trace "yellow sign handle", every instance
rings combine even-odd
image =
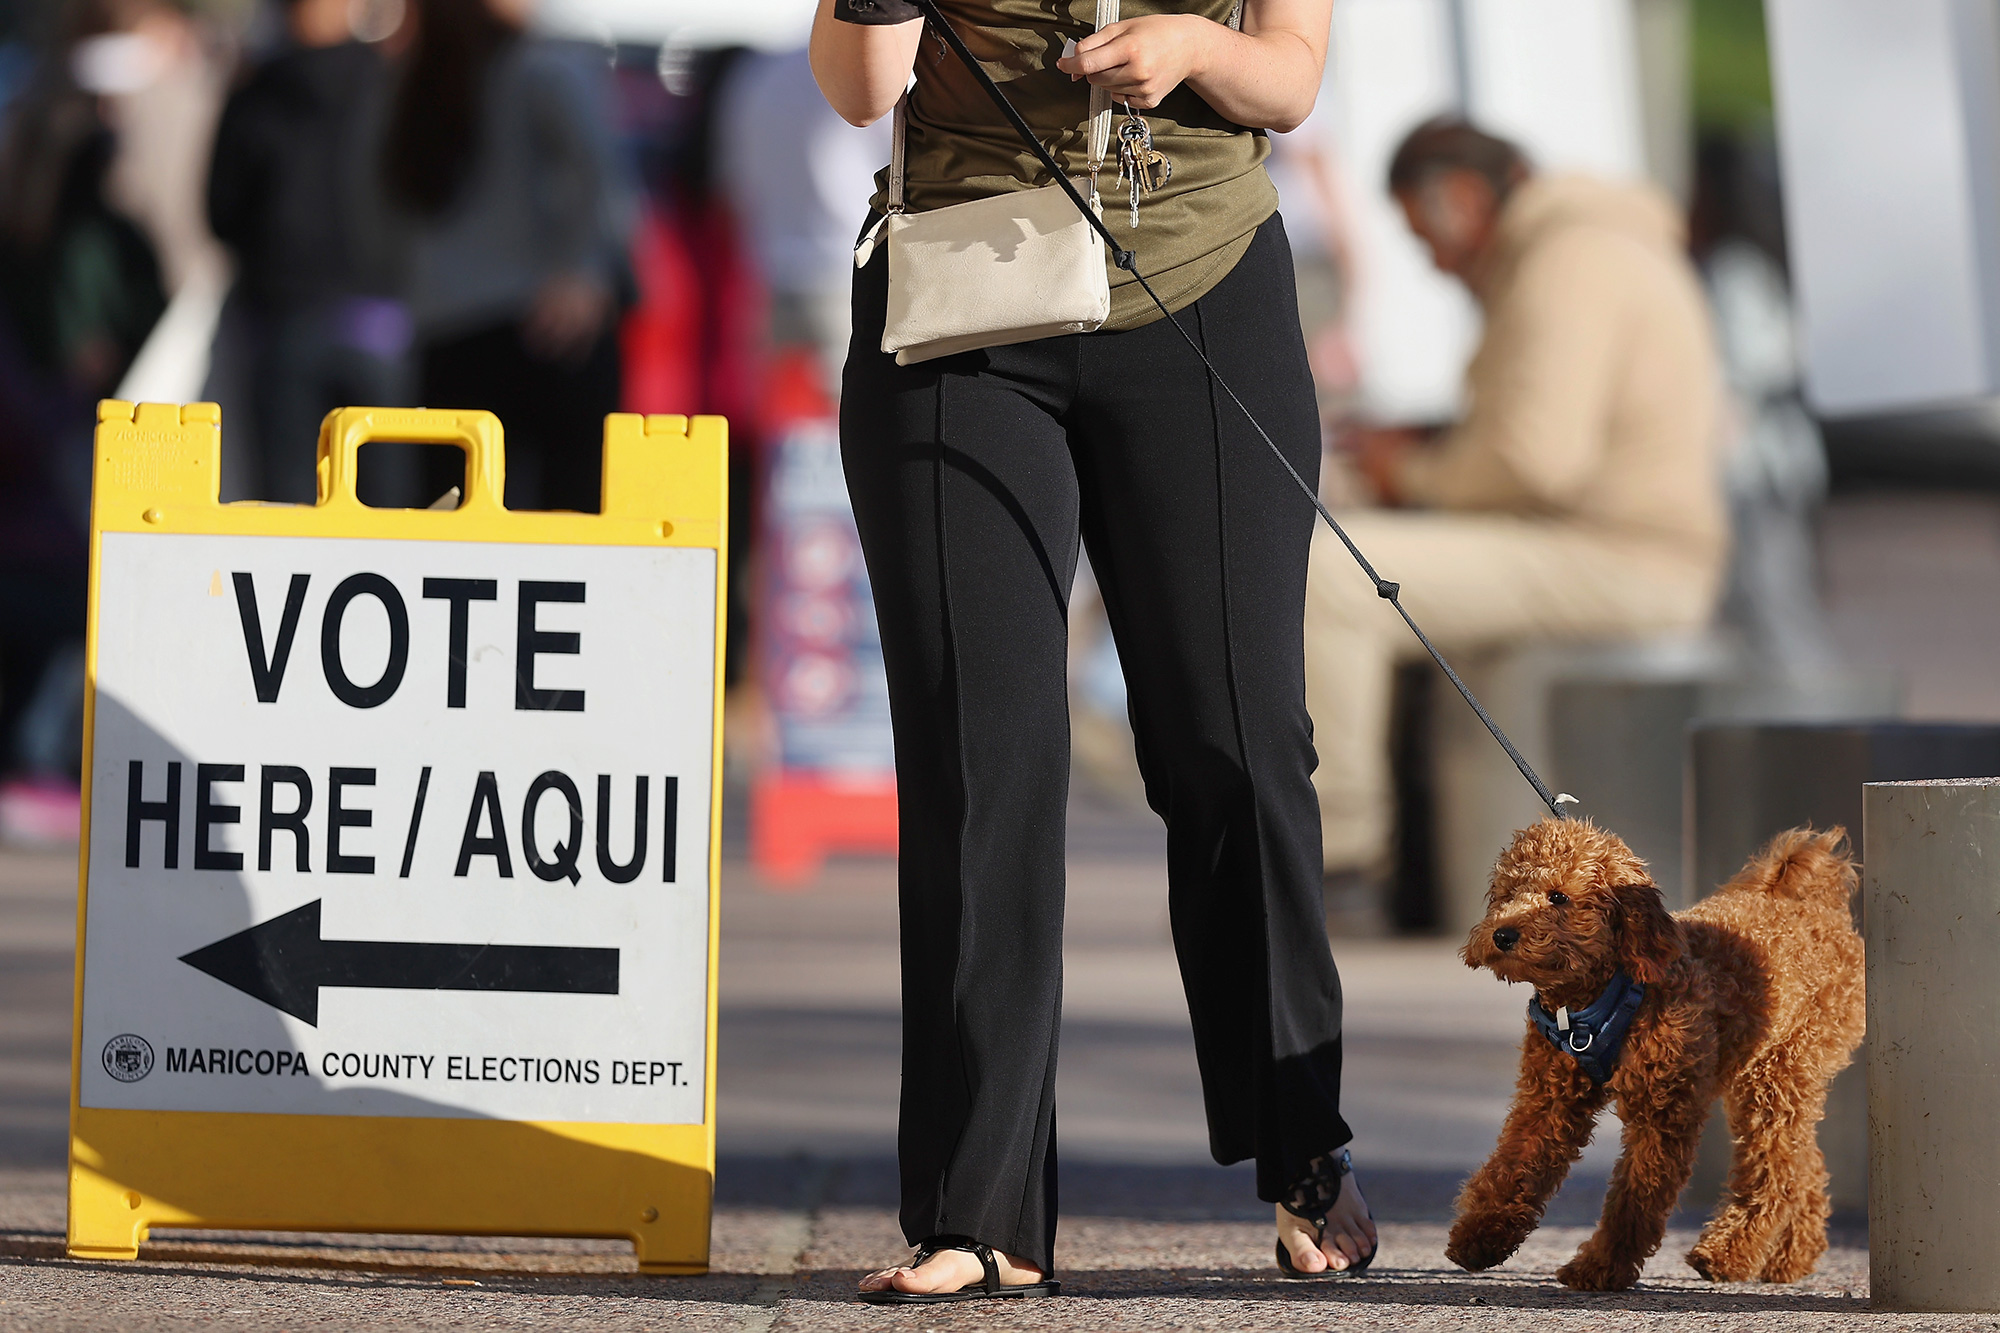
[[[363,509],[357,493],[359,449],[363,444],[375,441],[456,445],[466,452],[464,493],[457,512],[503,513],[505,466],[502,423],[487,411],[349,407],[331,412],[323,421],[318,444],[318,498],[320,506]]]

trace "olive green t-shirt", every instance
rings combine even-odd
[[[1112,147],[1097,181],[1106,221],[1170,309],[1178,310],[1202,296],[1231,270],[1279,201],[1263,165],[1270,151],[1266,135],[1231,123],[1184,85],[1142,115],[1173,170],[1162,189],[1141,196],[1138,227],[1131,230],[1127,188],[1117,177],[1116,130],[1125,113],[1114,102]],[[936,33],[927,31],[920,45],[907,112],[905,207],[916,213],[1053,182],[981,86]],[[1082,39],[1094,30],[1096,0],[939,0],[941,8],[966,44],[1064,169],[1079,180],[1087,173],[1089,85],[1055,68],[1067,39]],[[1111,307],[1105,330],[1131,329],[1160,317],[1157,309],[1128,272],[1110,266]],[[1160,13],[1193,13],[1224,24],[1235,0],[1122,0],[1120,18]],[[880,213],[887,204],[886,170],[878,176],[874,208]]]

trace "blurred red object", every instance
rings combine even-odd
[[[894,853],[898,844],[898,805],[893,777],[864,780],[776,769],[759,776],[752,786],[750,813],[751,855],[753,866],[765,879],[783,886],[803,886],[817,874],[828,852]]]
[[[765,432],[773,436],[801,422],[837,420],[836,404],[823,382],[818,360],[812,348],[796,345],[777,349],[769,360],[764,381],[761,423]]]
[[[763,292],[745,252],[739,228],[718,202],[646,207],[635,230],[630,251],[639,300],[624,316],[621,332],[624,410],[637,413],[720,414],[729,419],[732,453],[752,452],[763,417]]]

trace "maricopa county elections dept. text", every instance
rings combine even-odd
[[[86,1105],[698,1123],[706,1074],[705,1000],[716,575],[713,550],[109,534],[101,556],[84,1049],[267,1050],[307,1076],[256,1080],[229,1094],[181,1059],[86,1061]],[[600,1080],[415,1080],[344,1068],[341,1052],[393,1050],[459,1054],[473,1070],[524,1050],[608,1071]]]

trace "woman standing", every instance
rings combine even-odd
[[[1279,1261],[1300,1273],[1357,1272],[1373,1254],[1374,1228],[1348,1167],[1340,1110],[1340,989],[1324,932],[1311,736],[1303,698],[1302,615],[1313,509],[1128,273],[1112,271],[1111,316],[1102,329],[902,365],[879,349],[886,316],[887,264],[879,250],[858,274],[840,418],[845,466],[877,603],[893,708],[903,832],[900,877],[905,1030],[900,1146],[903,1225],[917,1258],[862,1280],[868,1301],[1052,1294],[1056,1161],[1053,1100],[1059,1015],[1068,745],[1064,611],[1081,539],[1097,574],[1127,676],[1137,749],[1151,804],[1168,825],[1169,898],[1217,1161],[1257,1160],[1259,1197],[1278,1203]],[[1105,212],[1152,284],[1304,476],[1317,476],[1320,432],[1263,129],[1295,127],[1313,106],[1323,67],[1332,0],[1176,0],[1127,0],[1122,20],[1093,33],[1087,7],[1022,0],[940,0],[941,11],[1069,174],[1087,179],[1088,82],[1142,120],[1172,172],[1129,221],[1121,189]],[[812,38],[813,69],[833,108],[858,125],[881,118],[917,75],[907,108],[906,199],[914,212],[1052,183],[979,85],[908,0],[821,0]]]
[[[604,104],[602,56],[583,57],[522,32],[533,0],[415,0],[415,33],[389,114],[383,167],[388,199],[395,206],[419,357],[420,400],[432,407],[492,409],[506,429],[507,503],[511,508],[595,510],[599,503],[603,418],[618,409],[620,386],[615,291],[623,272],[624,229],[614,189],[611,132]]]

